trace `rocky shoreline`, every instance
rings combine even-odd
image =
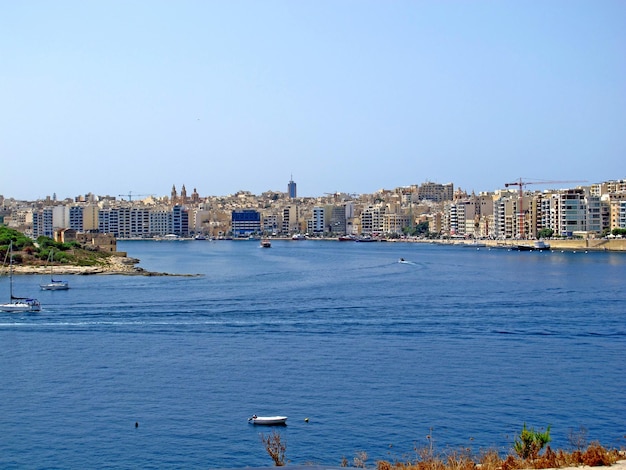
[[[135,265],[141,261],[135,258],[119,256],[110,256],[101,264],[90,266],[64,265],[54,265],[54,276],[73,275],[124,275],[147,276],[189,276],[187,277],[200,276],[197,274],[179,274],[147,271]],[[13,265],[13,271],[15,275],[50,275],[50,267],[43,265]],[[9,267],[5,266],[1,270],[2,275],[7,275]]]

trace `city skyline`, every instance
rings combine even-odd
[[[429,232],[442,236],[492,238],[490,239],[538,237],[543,232],[568,237],[577,236],[620,235],[626,224],[626,179],[607,181],[585,187],[528,193],[524,196],[516,190],[475,195],[459,194],[448,184],[429,183],[410,188],[410,193],[404,188],[363,196],[356,200],[348,197],[306,198],[295,201],[284,192],[282,198],[268,193],[258,196],[248,193],[227,197],[208,197],[204,201],[196,191],[189,195],[183,187],[180,195],[173,186],[170,198],[160,201],[145,201],[138,204],[104,199],[101,204],[90,198],[77,204],[71,199],[54,203],[43,201],[33,204],[12,204],[13,208],[2,212],[3,222],[35,238],[41,236],[57,237],[56,233],[70,229],[69,234],[95,231],[119,238],[138,238],[171,236],[184,237],[200,233],[215,237],[235,236],[243,238],[256,233],[295,234],[307,233],[316,235],[335,234],[350,236],[380,234],[396,236],[425,223]]]
[[[268,193],[281,193],[291,199],[313,199],[322,198],[334,195],[345,195],[349,197],[372,196],[380,192],[392,192],[402,188],[419,188],[425,185],[446,186],[451,186],[454,192],[458,191],[468,194],[490,194],[499,191],[519,192],[520,186],[524,192],[533,193],[549,190],[559,190],[570,189],[626,180],[626,178],[610,178],[600,181],[576,180],[560,180],[548,181],[523,178],[515,178],[497,188],[482,189],[471,191],[456,185],[453,181],[433,181],[427,180],[399,186],[380,188],[370,193],[354,193],[340,190],[332,192],[304,196],[297,194],[297,183],[292,174],[284,189],[269,189],[256,193],[244,188],[229,194],[204,194],[201,189],[194,187],[190,189],[184,182],[179,185],[175,183],[169,186],[169,190],[150,194],[131,191],[115,194],[110,191],[99,194],[92,191],[78,194],[60,194],[55,192],[36,199],[21,199],[8,194],[0,193],[0,197],[9,200],[28,202],[44,201],[49,199],[58,201],[75,200],[92,196],[98,198],[110,198],[121,201],[135,202],[151,199],[155,200],[179,198],[190,200],[197,198],[200,202],[206,199],[232,197],[238,194],[247,193],[255,197]]]
[[[242,190],[257,193],[286,190],[286,176],[293,174],[298,196],[313,197],[335,192],[364,194],[429,181],[452,184],[470,193],[504,188],[504,184],[519,179],[598,182],[625,175],[626,67],[622,54],[626,38],[626,4],[617,0],[593,3],[583,1],[525,2],[354,2],[268,1],[155,3],[142,0],[130,4],[116,0],[103,4],[64,0],[53,3],[16,3],[5,6],[0,22],[0,47],[5,73],[0,74],[2,179],[0,194],[20,200],[37,200],[56,193],[60,199],[83,194],[168,194],[173,180],[205,195],[230,195]]]

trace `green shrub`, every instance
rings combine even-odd
[[[536,459],[545,445],[550,442],[550,426],[543,432],[534,430],[533,428],[527,428],[525,423],[519,435],[515,437],[514,446],[514,450],[519,457],[523,459]]]

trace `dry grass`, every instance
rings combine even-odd
[[[274,462],[275,466],[285,466],[285,461],[286,443],[282,441],[281,436],[277,431],[273,430],[271,434],[267,436],[263,434],[260,435],[261,439],[268,454]]]
[[[523,459],[515,455],[510,454],[503,458],[494,451],[485,452],[477,456],[472,455],[471,451],[467,450],[455,451],[441,455],[433,453],[432,449],[425,449],[417,451],[417,457],[414,461],[400,462],[377,461],[377,470],[507,470],[540,469],[573,467],[585,465],[590,466],[606,466],[611,465],[624,457],[616,450],[607,449],[596,443],[591,443],[586,449],[567,452],[560,450],[555,452],[548,446],[543,454],[534,459]]]

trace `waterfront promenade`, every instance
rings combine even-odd
[[[577,251],[599,251],[626,252],[626,240],[622,239],[551,239],[546,241],[550,246],[550,250]],[[511,248],[520,245],[533,245],[534,240],[526,240],[509,239],[505,240],[479,240],[480,243],[484,243],[488,248]],[[436,243],[451,244],[467,246],[472,246],[474,242],[466,240],[448,240],[444,241],[436,241]]]

